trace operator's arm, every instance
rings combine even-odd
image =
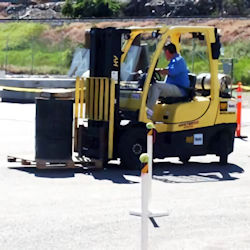
[[[184,60],[185,59],[176,60],[176,59],[171,63],[169,64],[168,69],[168,74],[174,76],[180,74],[182,72],[188,71],[187,70],[186,64]]]

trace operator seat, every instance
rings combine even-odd
[[[195,95],[195,89],[196,79],[196,75],[192,73],[189,73],[188,75],[190,83],[190,87],[186,89],[188,93],[187,94],[186,96],[180,97],[160,97],[159,100],[161,104],[170,104],[182,102],[187,102],[192,101]]]

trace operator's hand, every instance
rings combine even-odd
[[[154,70],[162,75],[168,75],[169,71],[168,69],[161,68],[157,68]]]

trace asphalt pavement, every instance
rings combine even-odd
[[[35,104],[20,104],[0,103],[0,250],[34,249],[38,250],[51,249],[97,250],[106,249],[111,250],[140,249],[140,218],[129,215],[130,211],[140,208],[140,182],[139,171],[131,171],[119,169],[115,164],[108,169],[102,170],[40,170],[30,167],[24,167],[17,163],[8,163],[6,159],[7,155],[24,155],[32,157],[34,153]],[[168,211],[169,216],[155,219],[156,224],[149,223],[149,249],[202,249],[206,250],[233,249],[250,249],[250,143],[249,138],[245,140],[235,139],[235,150],[229,157],[229,164],[223,167],[218,164],[218,157],[214,156],[192,157],[190,163],[185,165],[181,164],[177,158],[169,158],[154,164],[154,174],[152,194],[151,211]],[[246,96],[242,117],[242,135],[250,135],[250,108],[248,104],[248,96]]]

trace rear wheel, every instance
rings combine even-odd
[[[185,164],[189,162],[190,158],[190,156],[180,156],[179,159],[183,164]]]
[[[141,154],[146,152],[146,134],[147,134],[145,130],[141,128],[131,128],[131,129],[124,132],[120,138],[118,148],[119,156],[121,161],[121,165],[126,168],[129,169],[140,169],[141,167],[141,163],[139,159],[139,158]]]
[[[228,155],[229,139],[229,135],[226,133],[221,133],[219,139],[219,154],[218,154],[220,159],[219,162],[220,164],[224,165],[228,163]]]

